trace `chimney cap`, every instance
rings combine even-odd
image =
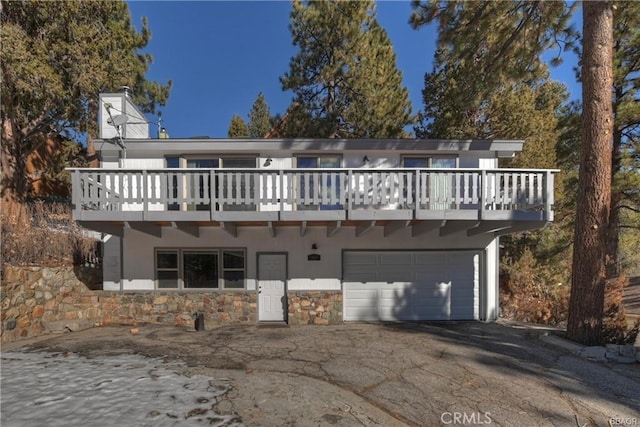
[[[128,97],[129,97],[131,90],[131,88],[130,87],[125,85],[126,86],[121,86],[120,88],[125,96]]]

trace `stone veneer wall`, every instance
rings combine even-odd
[[[20,267],[4,266],[0,289],[1,319],[1,341],[6,342],[39,335],[48,332],[59,332],[84,329],[98,325],[149,323],[162,323],[181,326],[194,324],[193,313],[204,312],[205,325],[211,326],[229,323],[255,323],[257,319],[256,292],[178,292],[138,291],[134,292],[94,291],[96,280],[101,281],[101,270],[92,271],[77,267]]]
[[[288,301],[288,321],[290,325],[296,325],[315,324],[319,325],[336,324],[341,324],[343,321],[343,297],[341,291],[293,291],[287,293]]]

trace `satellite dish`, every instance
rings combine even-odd
[[[112,120],[112,125],[117,127],[127,123],[128,119],[128,116],[123,114],[119,115],[116,115]]]

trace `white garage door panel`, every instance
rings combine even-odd
[[[378,313],[374,308],[368,307],[366,308],[352,308],[346,309],[345,313],[345,317],[347,317],[361,321],[374,321],[378,320]]]
[[[398,253],[396,254],[391,254],[381,255],[381,260],[384,265],[391,266],[396,265],[403,266],[411,263],[412,259],[412,254]]]
[[[391,283],[404,282],[412,282],[414,279],[412,272],[405,269],[401,270],[396,270],[392,269],[388,271],[379,272],[377,276],[376,281],[381,282]]]
[[[355,299],[364,299],[377,298],[378,293],[376,289],[357,289],[353,288],[346,291],[345,294],[347,297]]]
[[[454,252],[405,251],[389,252],[345,251],[343,257],[344,319],[365,321],[378,320],[451,320],[474,319],[478,317],[479,261],[479,253],[474,251]]]
[[[443,265],[446,261],[446,255],[442,254],[438,254],[430,253],[432,254],[424,253],[418,253],[415,255],[416,259],[416,264],[424,266],[431,265]]]
[[[377,261],[377,255],[373,253],[365,254],[361,253],[359,254],[353,253],[350,257],[350,263],[352,266],[363,265],[367,266],[376,265]]]

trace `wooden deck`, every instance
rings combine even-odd
[[[74,218],[81,221],[117,221],[150,222],[167,221],[210,222],[371,221],[533,221],[544,222],[553,220],[553,170],[515,169],[305,169],[270,170],[246,169],[168,169],[146,170],[114,169],[72,169]]]

